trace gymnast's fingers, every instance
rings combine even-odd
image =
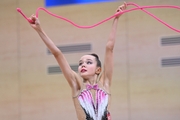
[[[33,21],[37,20],[36,19],[35,15],[33,14],[31,18],[32,18]]]
[[[125,1],[123,5],[122,4],[122,8],[124,11],[127,7],[127,3]]]
[[[40,23],[39,19],[35,16],[35,23],[36,25],[40,25]]]
[[[120,6],[119,7],[117,12],[121,11],[121,12],[127,8],[127,5],[125,1],[124,4]]]
[[[118,12],[122,12],[122,6],[118,6],[120,7],[115,11]]]
[[[39,19],[33,14],[31,17],[31,22],[32,20],[31,24],[34,24],[39,25],[40,23]]]
[[[32,17],[35,15],[31,15],[28,19],[29,23],[31,24],[35,24],[35,19]]]
[[[120,5],[122,6],[119,6],[118,10],[120,11],[124,10],[124,5]]]

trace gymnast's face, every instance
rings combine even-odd
[[[79,61],[79,64],[78,71],[81,77],[85,79],[86,78],[92,76],[94,76],[97,72],[97,62],[94,56],[90,55],[85,55],[81,57]]]

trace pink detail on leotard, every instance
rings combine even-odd
[[[84,111],[86,115],[86,120],[107,120],[107,114],[108,98],[108,94],[103,90],[98,87],[98,85],[92,86],[88,85],[86,86],[87,88],[83,90],[82,90],[79,96],[78,97],[79,102]],[[96,92],[95,99],[93,99],[93,97],[90,91],[90,88],[94,89],[95,87]]]
[[[91,85],[87,84],[86,87],[89,91],[90,90],[92,89],[97,90],[98,89],[98,85],[97,84],[93,85]]]

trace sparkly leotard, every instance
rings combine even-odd
[[[86,89],[82,90],[81,92],[77,97],[80,104],[82,108],[83,109],[86,116],[86,120],[108,120],[108,109],[107,111],[108,103],[108,96],[107,91],[106,93],[103,89],[99,88],[97,84],[93,86],[89,85],[86,85]],[[92,89],[96,90],[95,91],[95,99],[93,99],[93,96],[91,92],[89,91]]]

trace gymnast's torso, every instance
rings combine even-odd
[[[110,98],[110,94],[107,92],[105,90],[101,84],[99,83],[98,83],[93,86],[89,85],[87,85],[83,84],[82,88],[77,96],[73,97],[73,99],[77,115],[78,119],[79,120],[108,120],[108,117],[110,117],[109,111],[108,110]]]

